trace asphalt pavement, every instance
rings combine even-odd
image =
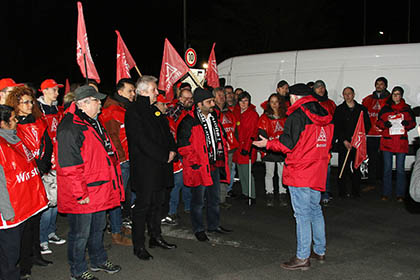
[[[198,242],[192,233],[189,215],[181,211],[179,224],[175,226],[163,226],[164,237],[167,241],[177,244],[178,248],[173,250],[166,250],[159,248],[149,249],[155,259],[143,262],[133,255],[133,248],[112,245],[110,235],[105,233],[105,246],[110,260],[122,266],[122,271],[110,276],[102,271],[93,274],[100,279],[128,279],[220,279],[315,279],[331,280],[340,279],[420,279],[420,206],[408,198],[405,203],[399,203],[394,200],[385,202],[380,200],[380,192],[379,188],[362,193],[361,199],[340,199],[335,196],[328,206],[323,208],[325,217],[327,240],[326,262],[322,265],[313,260],[309,271],[285,271],[279,265],[294,255],[296,248],[295,222],[291,207],[282,207],[277,204],[273,207],[266,207],[263,199],[264,189],[264,166],[257,163],[254,167],[257,190],[257,204],[249,207],[246,200],[236,198],[227,200],[233,205],[229,210],[221,209],[221,225],[234,230],[228,234],[209,234],[210,242]],[[69,279],[70,275],[66,254],[67,245],[57,245],[51,244],[52,254],[43,256],[55,263],[48,267],[34,267],[32,273],[34,279]],[[66,216],[59,215],[57,222],[59,236],[66,238],[68,230]],[[335,181],[337,170],[332,168],[332,179],[333,193],[337,194]],[[241,190],[239,183],[235,183],[234,189],[237,193]]]

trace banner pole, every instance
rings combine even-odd
[[[135,65],[135,69],[136,69],[140,77],[142,77],[142,75],[140,71],[137,66],[138,65]]]
[[[87,66],[86,55],[85,53],[83,54],[84,56],[85,72],[86,80],[86,85],[90,84],[89,83],[88,73]]]
[[[351,149],[348,149],[343,165],[341,171],[339,175],[339,179],[341,179],[346,163]]]

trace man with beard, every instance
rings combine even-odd
[[[132,189],[136,191],[136,196],[135,205],[133,209],[133,222],[132,237],[134,248],[134,253],[140,260],[148,260],[154,257],[145,249],[145,226],[147,221],[149,237],[149,248],[160,247],[166,249],[171,249],[176,248],[176,244],[171,244],[165,241],[161,235],[161,209],[164,201],[165,193],[165,189],[173,184],[172,167],[172,162],[176,154],[176,146],[173,138],[170,132],[168,122],[166,118],[154,104],[158,96],[157,81],[155,77],[146,75],[139,78],[136,85],[137,100],[128,106],[125,117],[125,122],[130,158],[130,169]]]
[[[220,188],[220,182],[229,182],[230,177],[228,163],[228,158],[226,136],[223,129],[214,112],[215,103],[212,93],[207,90],[197,88],[194,92],[194,110],[190,111],[180,124],[177,133],[179,152],[183,160],[184,174],[184,185],[191,187],[192,198],[191,203],[191,219],[194,234],[199,241],[208,241],[203,222],[203,208],[206,197],[207,219],[207,232],[222,234],[230,231],[220,226],[219,196]]]
[[[375,91],[371,94],[365,97],[362,101],[362,105],[367,108],[371,124],[371,127],[367,134],[367,152],[369,160],[368,163],[368,182],[369,184],[364,191],[367,191],[375,188],[377,184],[377,180],[382,177],[381,172],[382,168],[382,157],[381,153],[379,149],[382,132],[382,130],[377,127],[376,124],[380,110],[384,107],[390,95],[389,91],[387,90],[388,82],[385,77],[378,77],[375,82]]]
[[[100,116],[100,120],[104,125],[117,151],[123,179],[123,184],[126,196],[126,200],[123,205],[124,211],[126,218],[130,217],[131,202],[132,202],[130,189],[128,185],[130,174],[130,167],[128,149],[126,130],[124,124],[124,120],[127,106],[134,101],[135,95],[135,89],[134,84],[130,79],[122,78],[117,84],[116,89],[116,93],[112,96],[107,97],[102,112]],[[116,207],[116,208],[109,210],[109,217],[111,229],[111,235],[112,243],[118,245],[129,246],[133,245],[131,239],[127,236],[131,234],[130,223],[123,227],[123,214],[120,206]]]
[[[183,168],[181,160],[177,156],[173,163],[173,167],[174,179],[173,188],[170,193],[169,204],[169,211],[164,219],[162,219],[162,223],[171,225],[175,225],[177,222],[177,213],[179,202],[179,196],[181,191],[184,205],[184,212],[190,213],[191,193],[190,189],[184,186],[183,181]],[[167,111],[167,116],[171,132],[175,140],[177,137],[177,129],[182,120],[188,113],[191,109],[193,105],[193,98],[191,89],[182,83],[178,101],[171,106]]]

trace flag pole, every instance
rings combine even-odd
[[[341,179],[343,173],[348,157],[351,150],[352,149],[348,149],[343,165],[341,171],[339,175],[339,179]]]
[[[85,72],[86,78],[86,85],[90,84],[89,83],[88,74],[87,66],[86,55],[84,52],[83,56],[84,55]]]
[[[140,71],[137,66],[138,65],[135,65],[135,69],[136,69],[140,77],[142,77],[142,75]]]

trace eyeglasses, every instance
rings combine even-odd
[[[26,101],[22,101],[18,102],[21,104],[28,105],[30,104],[33,105],[36,103],[32,100],[24,100]]]

